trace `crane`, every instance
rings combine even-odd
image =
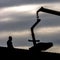
[[[31,28],[31,32],[32,40],[28,40],[29,42],[33,42],[33,47],[31,47],[31,49],[35,49],[33,50],[41,48],[39,49],[41,50],[45,50],[53,46],[53,43],[51,42],[47,43],[43,43],[39,42],[41,43],[35,43],[40,41],[41,40],[36,40],[34,32],[34,29],[36,26],[41,20],[40,18],[39,20],[39,12],[43,12],[51,14],[60,16],[60,12],[58,11],[53,10],[42,7],[41,8],[37,10],[36,15],[37,20],[33,25]]]

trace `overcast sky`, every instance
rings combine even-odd
[[[30,27],[35,23],[36,19],[36,12],[40,7],[41,9],[41,5],[42,6],[46,8],[52,9],[58,11],[60,11],[60,0],[0,0],[0,45],[3,46],[7,46],[6,43],[8,39],[8,35],[9,37],[11,35],[13,38],[13,43],[14,47],[25,46],[32,46],[32,43],[28,42],[28,39],[33,39],[31,38]],[[56,16],[51,14],[43,13],[42,14],[40,11],[39,16],[41,20],[41,22],[37,25],[35,29],[35,33],[36,39],[38,39],[42,42],[53,42],[54,46],[58,46],[59,48],[60,44],[60,16]]]

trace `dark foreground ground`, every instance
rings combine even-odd
[[[41,60],[45,59],[50,60],[48,59],[53,59],[57,58],[57,60],[60,60],[60,54],[56,53],[45,52],[35,51],[28,50],[18,49],[11,49],[4,47],[0,47],[0,58],[5,59],[3,58],[8,58],[8,60],[14,58],[15,59],[16,58],[20,60],[22,59],[26,60],[27,58],[28,60],[33,59]]]

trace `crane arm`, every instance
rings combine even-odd
[[[52,14],[60,16],[60,11],[57,11],[49,9],[42,7],[37,11],[36,15],[37,13],[37,18],[39,18],[38,14],[41,10],[43,12]]]

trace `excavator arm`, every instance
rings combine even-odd
[[[34,29],[36,26],[41,20],[40,18],[39,20],[39,12],[43,12],[52,14],[60,16],[60,12],[58,11],[53,10],[42,7],[39,9],[38,9],[37,13],[36,11],[37,20],[33,25],[31,28],[31,32],[32,40],[27,40],[34,43],[32,44],[35,46],[36,46],[36,42],[38,42],[40,41],[35,39]],[[51,47],[53,45],[50,43],[48,44],[51,44],[51,46],[49,45]]]
[[[42,7],[39,9],[38,10],[36,13],[38,19],[39,17],[38,13],[41,12],[50,13],[51,14],[60,16],[60,12],[58,11],[53,10]]]

